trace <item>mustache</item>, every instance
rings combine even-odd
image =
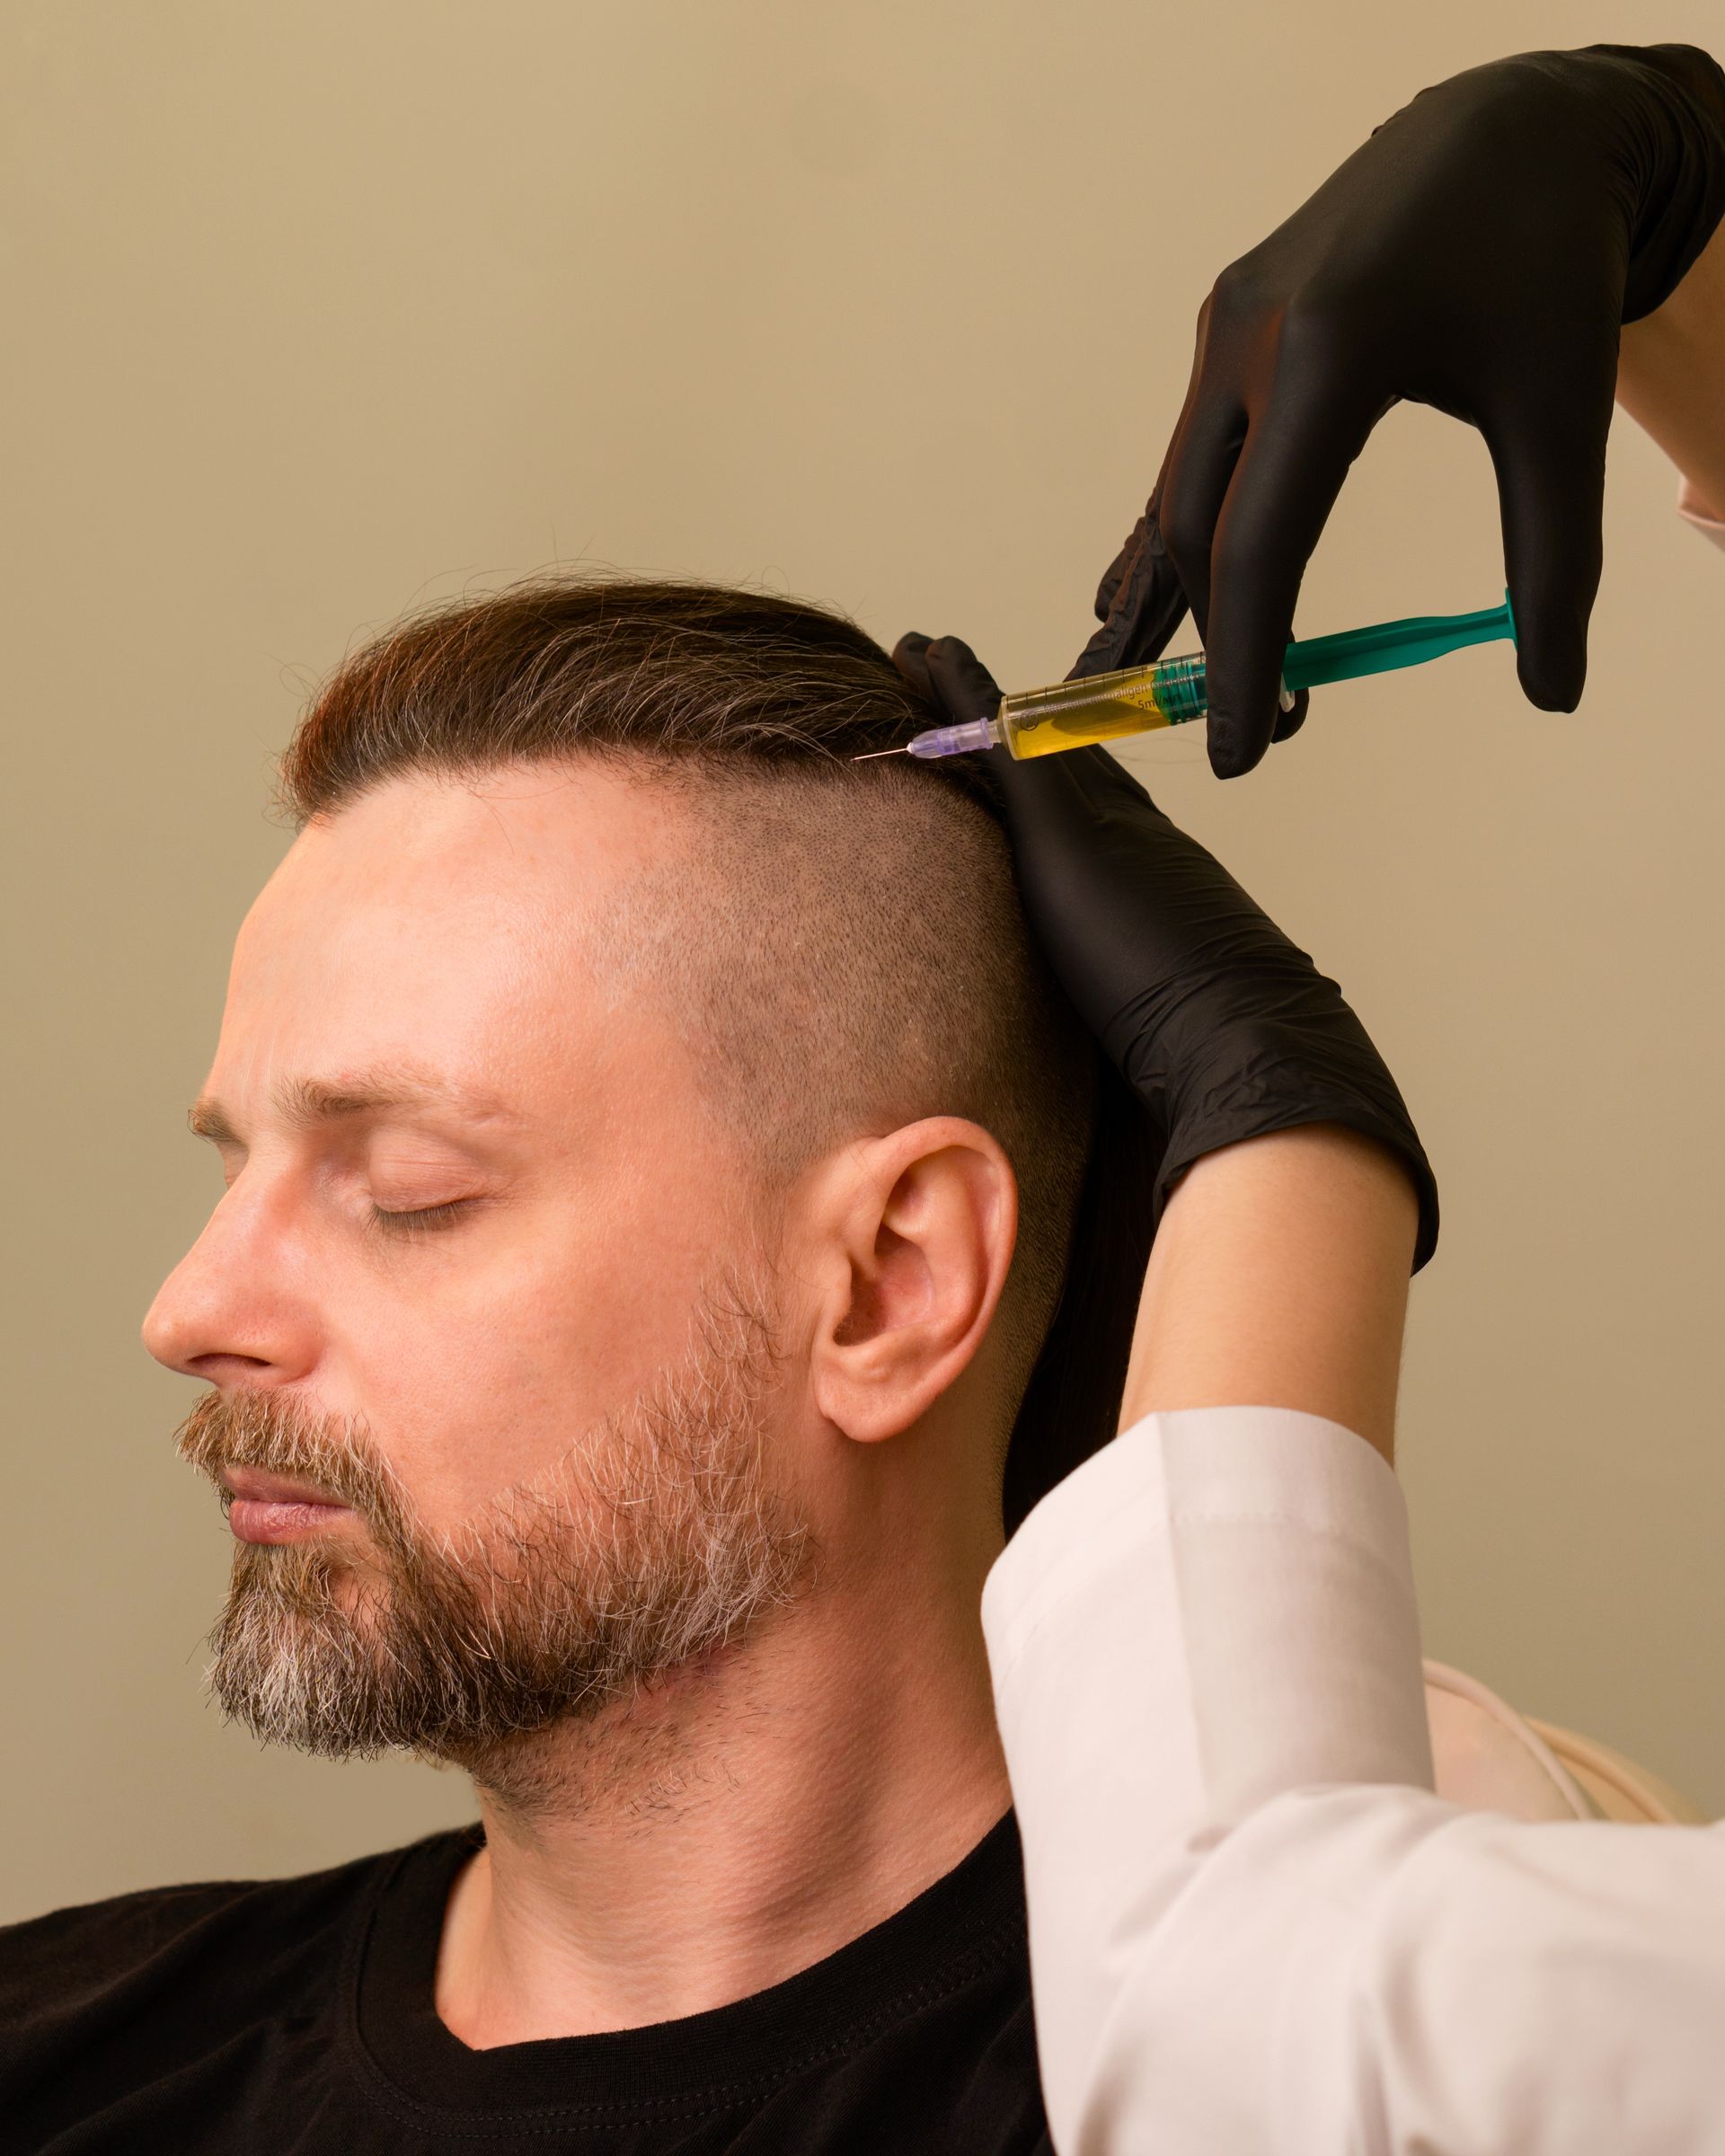
[[[207,1475],[216,1486],[226,1515],[234,1499],[221,1478],[228,1467],[249,1467],[307,1483],[357,1511],[368,1521],[380,1541],[399,1551],[411,1542],[411,1509],[395,1472],[360,1420],[320,1414],[305,1401],[283,1393],[240,1390],[208,1392],[197,1401],[174,1435],[177,1457]]]

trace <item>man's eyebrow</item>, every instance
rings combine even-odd
[[[502,1112],[497,1101],[468,1089],[407,1072],[331,1081],[305,1078],[285,1080],[274,1089],[274,1108],[290,1127],[302,1132],[331,1123],[394,1111],[440,1109],[475,1122],[494,1119]],[[193,1133],[219,1145],[242,1143],[230,1115],[216,1099],[206,1095],[193,1105],[187,1118]]]
[[[239,1144],[237,1135],[226,1113],[217,1101],[206,1095],[194,1102],[188,1113],[188,1125],[193,1135],[219,1145]]]

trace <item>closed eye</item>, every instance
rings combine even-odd
[[[429,1207],[394,1210],[373,1205],[371,1210],[373,1224],[381,1232],[388,1234],[403,1235],[435,1232],[450,1225],[473,1205],[474,1199],[457,1199]]]

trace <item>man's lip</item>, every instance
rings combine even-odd
[[[221,1480],[234,1499],[269,1504],[323,1507],[332,1509],[346,1509],[344,1503],[313,1486],[250,1467],[228,1467],[222,1471]]]

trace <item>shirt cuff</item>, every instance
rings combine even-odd
[[[1151,1416],[1122,1434],[1042,1500],[996,1563],[985,1587],[983,1616],[1009,1764],[1041,1750],[1055,1726],[1104,1773],[1142,1750],[1165,1830],[1181,1833],[1222,1831],[1286,1789],[1340,1782],[1401,1782],[1430,1789],[1432,1773],[1405,1507],[1389,1465],[1356,1434],[1322,1418],[1280,1409],[1227,1407]],[[1114,1702],[1092,1734],[1069,1710],[1080,1694]]]
[[[1677,506],[1681,516],[1716,543],[1725,548],[1725,518],[1721,518],[1712,505],[1705,500],[1691,482],[1685,479],[1680,488]]]

